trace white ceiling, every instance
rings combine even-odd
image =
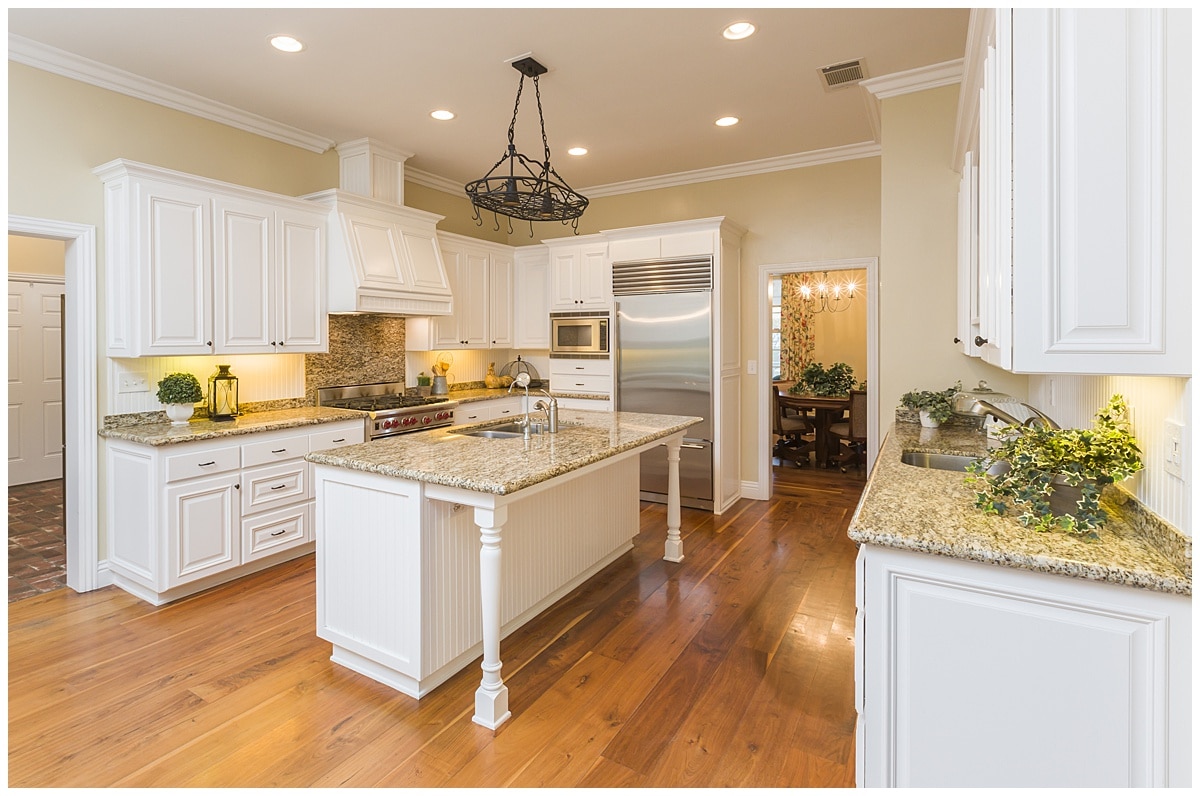
[[[954,61],[964,56],[968,9],[190,9],[9,9],[10,58],[37,65],[45,54],[61,66],[67,53],[79,56],[64,73],[104,70],[110,80],[125,73],[211,101],[209,108],[239,113],[309,136],[301,144],[316,149],[366,136],[413,154],[405,165],[432,178],[460,184],[482,176],[503,154],[520,74],[506,63],[529,52],[551,70],[539,80],[553,166],[576,189],[714,169],[872,142],[874,134],[865,90],[858,85],[827,92],[819,79],[819,67],[864,58],[871,79]],[[532,81],[526,80],[516,132],[518,150],[539,160],[542,153]],[[287,33],[305,41],[306,51],[296,55],[279,54],[267,44],[268,34]],[[759,32],[744,41],[726,41],[719,33],[737,19],[753,21]],[[459,115],[451,122],[436,122],[428,112],[446,107]],[[741,117],[740,125],[718,129],[712,121],[725,114]],[[583,159],[568,156],[565,149],[579,144],[591,150]]]

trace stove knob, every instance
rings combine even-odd
[[[412,425],[417,424],[418,420],[414,415],[409,417],[405,418],[405,425]]]
[[[432,422],[432,418],[428,416],[423,416],[420,421],[424,424],[428,424]]]

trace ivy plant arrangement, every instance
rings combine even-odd
[[[1095,414],[1093,429],[1059,429],[1010,426],[1005,440],[987,456],[968,467],[967,483],[976,488],[976,505],[986,513],[1001,515],[1014,511],[1022,525],[1041,531],[1057,529],[1095,539],[1095,530],[1105,523],[1108,514],[1099,506],[1099,493],[1105,485],[1126,479],[1142,469],[1141,452],[1130,430],[1127,409],[1123,396],[1116,394]],[[1072,513],[1055,513],[1049,500],[1057,483],[1079,488],[1080,496]],[[988,474],[988,469],[998,462],[1010,465],[1007,471]]]
[[[791,393],[830,397],[837,396],[846,396],[856,385],[852,367],[842,362],[833,363],[827,370],[822,363],[814,362],[809,364],[803,369],[797,382],[789,389]]]
[[[954,396],[961,391],[961,380],[950,387],[940,391],[916,390],[910,391],[904,394],[901,399],[902,406],[913,410],[927,412],[930,418],[940,424],[951,416]]]
[[[157,400],[164,404],[194,404],[202,400],[204,396],[201,386],[197,378],[189,373],[178,372],[169,374],[158,382]]]

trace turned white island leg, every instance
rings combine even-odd
[[[474,508],[475,523],[480,528],[480,572],[483,654],[481,683],[476,692],[474,722],[494,730],[511,716],[508,706],[508,690],[501,677],[500,642],[500,626],[501,532],[507,518],[507,506],[500,506],[493,509]]]
[[[668,531],[665,546],[664,560],[678,563],[684,559],[680,529],[681,523],[679,467],[682,438],[677,437],[667,441],[668,479],[667,510]]]

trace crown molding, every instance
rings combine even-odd
[[[416,169],[406,165],[404,173],[405,180],[420,185],[451,194],[466,196],[464,183],[457,182],[444,177]]]
[[[332,148],[335,141],[184,91],[48,46],[14,34],[9,34],[8,60],[223,124],[320,154]]]
[[[589,199],[733,178],[821,165],[848,160],[876,157],[881,154],[881,147],[875,141],[855,144],[697,170],[587,187],[579,190]]]
[[[963,75],[963,60],[962,58],[860,81],[859,85],[862,89],[874,141],[880,142],[882,133],[881,118],[881,100],[902,95],[960,83]]]

